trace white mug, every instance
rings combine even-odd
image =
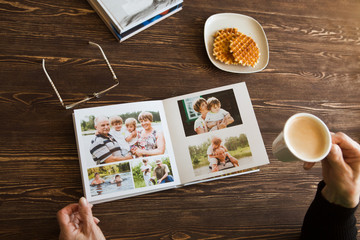
[[[299,113],[290,117],[286,122],[283,130],[274,141],[272,145],[272,150],[275,157],[280,161],[287,162],[299,160],[307,162],[316,162],[320,161],[326,157],[330,151],[332,143],[331,140],[331,135],[329,130],[323,121],[314,115],[306,113]]]

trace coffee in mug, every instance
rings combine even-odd
[[[331,135],[326,125],[317,117],[311,114],[305,113],[298,113],[289,118],[285,124],[284,129],[274,141],[272,146],[273,154],[280,160],[285,162],[290,161],[300,160],[308,162],[316,162],[325,158],[328,154],[331,148]]]

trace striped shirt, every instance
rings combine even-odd
[[[91,142],[90,148],[90,152],[92,156],[94,161],[98,164],[103,164],[106,159],[112,155],[113,156],[123,156],[119,145],[112,135],[108,134],[108,138],[100,134],[97,134],[93,140]]]

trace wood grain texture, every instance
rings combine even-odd
[[[343,131],[360,142],[360,2],[347,0],[339,2],[326,0],[312,1],[233,1],[197,0],[185,1],[183,10],[122,43],[118,43],[86,0],[60,1],[0,0],[0,119],[2,128],[0,134],[0,239],[57,239],[59,231],[55,213],[67,204],[77,201],[83,194],[71,113],[61,107],[41,68],[41,59],[46,59],[47,68],[63,95],[65,102],[73,102],[113,82],[99,51],[86,43],[90,40],[101,44],[121,82],[120,86],[101,98],[82,105],[86,107],[166,98],[239,82],[246,82],[271,163],[261,168],[260,172],[102,204],[94,206],[94,213],[101,221],[99,225],[108,239],[298,239],[303,218],[314,196],[317,183],[322,178],[320,165],[305,173],[300,163],[281,164],[271,155],[271,144],[288,117],[294,113],[306,111],[317,115],[324,120],[332,131]],[[266,69],[256,74],[234,74],[221,71],[212,65],[206,54],[203,39],[203,29],[206,19],[214,13],[233,12],[252,16],[263,26],[269,42],[270,60]]]

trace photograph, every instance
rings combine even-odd
[[[80,125],[84,144],[87,149],[88,158],[96,165],[133,159],[137,158],[164,154],[166,149],[159,111],[135,111],[133,112],[120,113],[116,114],[102,113],[82,117]]]
[[[120,163],[103,166],[91,168],[87,169],[91,195],[92,197],[95,196],[107,194],[115,192],[124,191],[134,189],[134,184],[132,176],[129,161],[124,163]]]
[[[216,135],[211,136],[201,143],[197,145],[189,145],[189,152],[190,154],[195,176],[199,176],[220,171],[227,169],[241,166],[241,164],[247,163],[252,160],[252,155],[247,137],[245,134],[240,134],[233,136],[229,136],[225,138],[220,137]]]
[[[189,136],[211,132],[230,127],[239,125],[243,123],[240,114],[233,89],[223,91],[189,98],[178,101],[178,105],[180,112],[184,129],[185,135]]]
[[[155,185],[162,184],[170,182],[174,182],[173,174],[171,165],[168,157],[163,157],[161,158],[145,158],[133,160],[132,165],[132,171],[134,182],[135,188],[149,187]]]

